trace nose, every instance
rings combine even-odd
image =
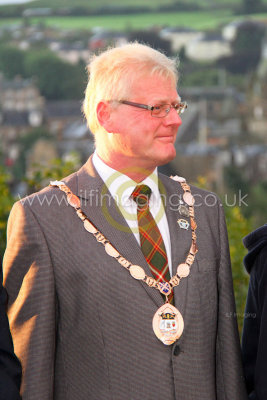
[[[182,120],[180,116],[181,115],[178,115],[177,111],[172,107],[167,115],[164,119],[165,125],[176,125],[178,127],[182,124]]]

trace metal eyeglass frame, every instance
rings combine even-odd
[[[159,118],[163,118],[167,116],[171,109],[172,107],[176,110],[178,115],[182,114],[188,107],[187,103],[185,102],[181,102],[173,105],[168,103],[164,104],[157,104],[153,106],[137,103],[125,100],[121,100],[117,102],[119,103],[135,107],[144,109],[152,111],[151,112],[151,116],[154,117]],[[167,106],[169,107],[164,110],[165,111],[165,115],[160,116],[153,114],[153,110],[158,106],[163,107],[163,106]]]

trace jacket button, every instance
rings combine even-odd
[[[174,348],[173,352],[174,356],[178,356],[180,353],[180,346],[177,344]]]

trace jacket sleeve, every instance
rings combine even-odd
[[[7,246],[3,263],[3,282],[8,294],[8,314],[15,352],[22,363],[22,384],[21,389],[23,400],[53,400],[54,353],[55,349],[55,296],[54,279],[51,261],[45,237],[36,217],[28,204],[17,202],[13,207],[8,221],[7,238]]]
[[[1,283],[0,288],[0,400],[20,400],[21,398],[19,393],[21,380],[21,366],[19,361],[15,355],[7,317],[6,312],[6,308],[7,296],[6,292]]]
[[[245,314],[242,341],[242,351],[246,382],[250,400],[265,400],[267,397],[267,340],[266,342],[267,333],[267,250],[265,247],[257,257],[251,271]]]
[[[243,400],[247,399],[245,387],[241,357],[240,341],[238,332],[234,294],[229,249],[228,239],[223,209],[222,205],[220,205],[219,214],[220,254],[220,262],[218,276],[218,321],[217,332],[216,355],[216,372],[217,400]]]

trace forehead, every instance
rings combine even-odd
[[[136,78],[131,86],[130,92],[131,100],[135,101],[146,102],[157,102],[165,101],[170,102],[178,100],[179,98],[177,91],[175,80],[169,77],[164,77],[157,74],[153,75],[144,75],[138,78]]]

